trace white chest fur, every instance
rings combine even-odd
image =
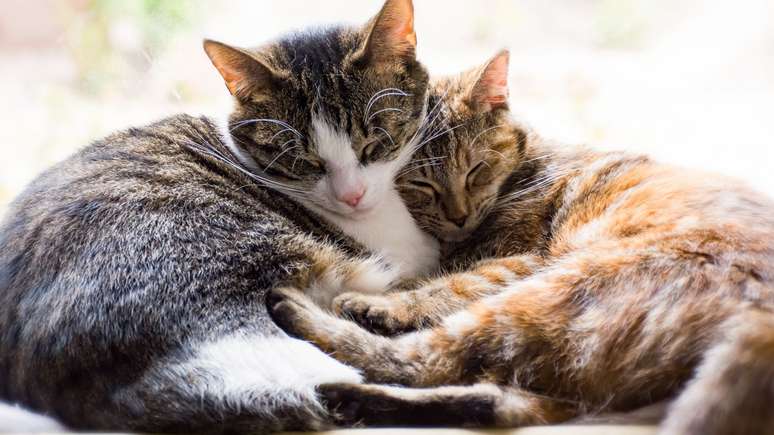
[[[381,201],[367,215],[356,218],[333,213],[310,202],[303,204],[339,228],[346,234],[365,246],[373,253],[382,257],[393,267],[397,269],[399,278],[411,278],[432,272],[439,265],[440,249],[438,241],[421,230],[410,214],[405,204],[391,183],[395,171],[410,157],[406,155],[392,163],[395,167],[384,166],[373,168],[369,173],[374,191],[381,191]],[[219,125],[224,142],[238,158],[241,163],[252,170],[258,170],[255,161],[233,142],[226,121],[221,121]],[[347,150],[351,149],[348,138],[330,139],[335,129],[327,128],[325,135],[319,133],[316,135],[326,137],[319,142],[329,147],[335,145]]]
[[[438,242],[420,229],[410,214],[401,198],[394,188],[390,188],[385,194],[384,198],[380,205],[366,216],[359,219],[353,219],[336,215],[325,211],[316,210],[345,233],[365,246],[374,253],[382,256],[393,266],[398,268],[399,276],[404,279],[419,276],[430,272],[438,266],[440,252]]]

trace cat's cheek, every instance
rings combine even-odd
[[[361,170],[366,184],[366,189],[360,209],[367,210],[376,208],[383,203],[388,192],[394,189],[394,184],[393,179],[394,169],[390,163],[384,162],[377,162],[368,165]]]
[[[330,212],[345,215],[352,211],[335,199],[335,196],[328,176],[326,175],[318,180],[310,191],[309,195],[312,203]]]

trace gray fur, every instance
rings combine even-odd
[[[266,314],[262,297],[266,288],[285,281],[305,265],[309,250],[331,245],[326,239],[337,233],[281,194],[258,186],[245,175],[190,149],[187,142],[208,143],[215,149],[227,154],[210,120],[179,115],[149,126],[109,136],[44,173],[15,201],[2,228],[0,266],[0,329],[3,333],[0,351],[1,396],[58,417],[71,426],[81,428],[161,430],[199,428],[222,421],[227,408],[207,416],[197,412],[201,398],[189,397],[185,381],[162,373],[143,379],[143,375],[160,358],[185,359],[194,344],[239,330],[269,335],[281,334]],[[360,248],[339,234],[338,249],[355,254]],[[294,410],[259,410],[267,415],[293,414]],[[266,421],[268,427],[281,427],[278,422]],[[115,395],[119,389],[134,391]]]
[[[277,145],[296,135],[278,123],[249,121],[256,119],[283,120],[305,137],[312,109],[353,138],[353,147],[368,161],[393,159],[424,113],[427,73],[411,56],[375,64],[368,58],[356,61],[374,21],[362,29],[339,28],[293,36],[249,54],[263,59],[286,78],[275,87],[240,95],[230,121],[235,140],[257,163],[256,169],[243,166],[210,119],[178,115],[141,128],[132,128],[97,141],[39,176],[12,204],[0,228],[0,398],[58,418],[73,429],[220,432],[256,432],[323,427],[327,421],[319,403],[288,400],[284,397],[247,395],[234,404],[202,387],[218,380],[204,367],[189,364],[202,344],[235,334],[258,337],[286,337],[268,317],[263,297],[268,289],[281,285],[312,280],[322,252],[336,266],[368,256],[364,248],[289,197],[310,186],[323,169],[314,166],[315,145],[298,137],[300,147],[278,158]],[[406,96],[383,97],[370,113],[389,105],[402,111],[385,112],[368,120],[363,111],[374,92],[387,87],[404,88]],[[379,144],[364,152],[372,135],[379,135]]]

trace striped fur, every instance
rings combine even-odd
[[[357,324],[331,315],[312,305],[294,288],[277,289],[270,298],[272,316],[285,330],[310,341],[343,362],[362,369],[367,382],[426,388],[424,401],[409,398],[410,393],[363,386],[365,398],[344,397],[346,407],[359,410],[354,417],[363,421],[399,423],[411,410],[443,397],[448,384],[469,388],[471,408],[467,411],[450,399],[448,422],[505,426],[562,421],[572,416],[607,411],[624,411],[676,397],[661,431],[665,434],[766,434],[774,429],[774,202],[737,182],[719,176],[660,164],[645,157],[620,153],[603,153],[553,144],[530,132],[524,154],[514,154],[512,178],[502,184],[501,193],[470,238],[450,249],[449,268],[465,266],[463,271],[441,276],[414,290],[381,296],[341,295],[336,301],[339,311],[369,328],[389,335],[419,329],[393,338],[373,334]],[[482,114],[467,104],[455,105],[447,94],[449,113],[470,113],[472,124],[496,117],[497,109]],[[381,394],[396,403],[388,410],[365,410],[362,404]],[[449,178],[466,174],[470,167],[440,164],[435,170]],[[462,200],[442,196],[461,194],[439,189],[437,203]],[[460,146],[460,133],[456,129],[441,139]],[[484,401],[476,384],[495,385]],[[511,120],[510,130],[527,130]],[[513,135],[514,150],[520,137]]]
[[[343,291],[380,292],[400,277],[410,277],[436,267],[438,245],[417,227],[391,181],[415,149],[426,108],[427,73],[414,57],[413,14],[411,0],[387,0],[380,13],[361,28],[337,27],[292,35],[251,51],[208,41],[204,47],[236,101],[226,127],[205,118],[177,115],[143,127],[117,132],[92,144],[40,175],[13,203],[0,227],[0,399],[52,416],[70,428],[85,430],[206,433],[264,433],[277,430],[322,428],[332,423],[316,388],[321,384],[358,384],[360,372],[337,361],[309,344],[289,337],[270,320],[264,298],[269,289],[285,284],[307,288],[308,296],[325,305]],[[359,201],[334,196],[353,187],[364,188]]]

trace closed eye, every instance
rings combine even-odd
[[[419,180],[412,180],[408,182],[415,187],[422,188],[430,189],[431,190],[436,190],[436,189],[431,183]]]
[[[475,186],[481,186],[486,184],[490,182],[492,178],[492,172],[490,167],[485,161],[481,161],[472,169],[468,173],[466,180],[466,184],[468,188]]]
[[[314,168],[322,172],[325,172],[325,166],[324,162],[315,158],[311,157],[306,159],[307,162]]]
[[[367,144],[363,149],[361,153],[360,159],[361,163],[365,164],[369,160],[376,149],[376,148],[380,143],[380,139],[374,139]]]
[[[440,195],[438,188],[434,184],[424,180],[408,180],[408,185],[415,189],[435,198],[436,198]]]

